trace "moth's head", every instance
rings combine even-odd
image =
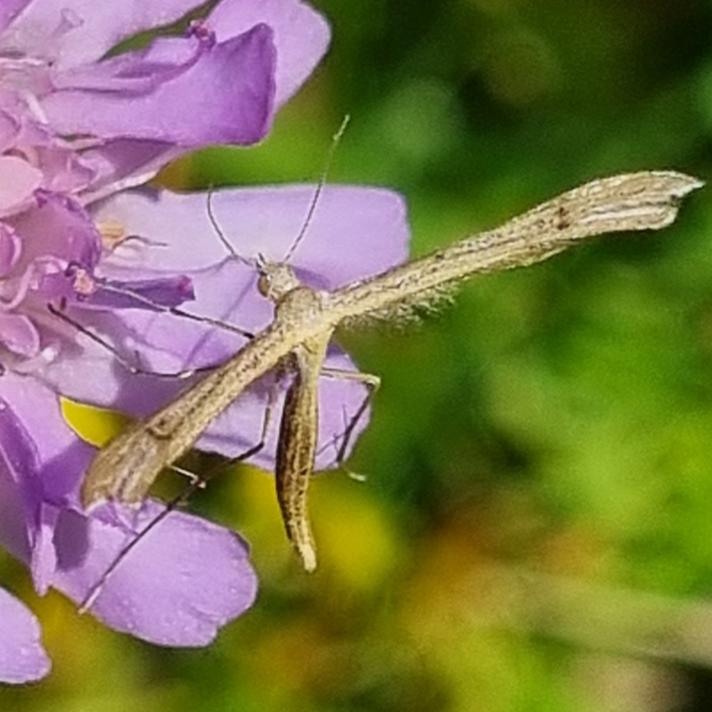
[[[257,285],[258,290],[262,296],[276,303],[284,297],[287,293],[300,286],[300,283],[293,270],[289,265],[283,262],[274,262],[268,261],[261,255],[257,256],[256,264],[259,274]]]

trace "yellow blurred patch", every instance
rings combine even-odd
[[[83,404],[62,397],[61,404],[63,417],[70,427],[84,440],[97,447],[102,447],[128,425],[130,419],[120,413]]]
[[[368,485],[352,481],[336,472],[315,477],[310,486],[310,512],[316,540],[319,561],[317,575],[324,572],[337,583],[350,590],[367,593],[378,587],[397,565],[401,548],[389,513],[377,499],[369,494]],[[286,539],[279,515],[272,476],[250,467],[236,473],[234,497],[240,504],[240,530],[251,542],[258,565],[284,561],[296,557]]]
[[[334,473],[330,476],[319,477],[313,482],[312,495],[312,516],[319,549],[324,566],[347,587],[364,592],[368,592],[380,587],[384,579],[389,576],[400,560],[401,547],[391,515],[384,507],[384,503],[376,499],[368,488],[368,484],[349,480],[345,476]]]
[[[292,555],[291,548],[286,540],[280,517],[274,489],[274,480],[271,475],[256,468],[243,466],[228,470],[223,477],[229,479],[230,492],[229,497],[230,505],[239,507],[239,511],[233,511],[230,516],[232,522],[251,544],[252,556],[259,570],[264,572],[270,570],[274,573],[284,565]]]

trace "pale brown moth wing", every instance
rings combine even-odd
[[[277,497],[287,535],[298,553],[306,571],[313,571],[317,564],[315,544],[309,520],[307,495],[310,478],[313,471],[318,432],[318,383],[322,366],[332,333],[328,331],[303,343],[294,352],[293,380],[286,394],[280,426],[276,459],[275,481]]]
[[[329,311],[338,319],[403,317],[413,307],[426,306],[451,286],[473,275],[529,265],[547,259],[583,239],[612,232],[654,230],[666,227],[675,220],[682,198],[702,186],[703,182],[693,177],[673,171],[642,171],[595,180],[560,195],[507,222],[499,228],[474,235],[422,258],[361,282],[349,285],[330,296]]]

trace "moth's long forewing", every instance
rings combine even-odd
[[[88,471],[82,486],[81,497],[83,506],[88,507],[101,500],[111,499],[126,503],[140,502],[162,469],[173,462],[191,447],[210,422],[253,382],[273,367],[301,341],[300,332],[289,323],[276,322],[259,334],[222,366],[145,421],[137,422],[115,438],[97,454]]]
[[[319,376],[331,336],[331,330],[303,343],[294,351],[294,376],[285,398],[278,440],[275,476],[277,497],[287,535],[300,557],[306,571],[313,571],[316,567],[316,550],[309,520],[307,496],[309,481],[313,471],[318,432],[318,386]]]
[[[548,201],[495,229],[472,236],[420,259],[359,283],[352,284],[333,294],[329,301],[330,312],[341,319],[367,316],[370,312],[381,312],[388,316],[388,309],[400,303],[425,304],[443,288],[475,274],[508,269],[541,261],[586,238],[610,232],[656,230],[667,226],[675,220],[681,199],[704,184],[698,179],[673,171],[653,171],[618,175],[590,182]]]

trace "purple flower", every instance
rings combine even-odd
[[[99,5],[82,0],[9,0],[0,11],[0,150],[13,152],[15,177],[23,163],[21,186],[28,195],[35,186],[81,194],[83,202],[123,187],[144,183],[164,164],[186,150],[210,144],[230,143],[249,144],[260,140],[269,129],[275,110],[298,89],[327,49],[329,28],[321,17],[299,0],[223,0],[206,19],[192,24],[185,36],[156,38],[147,48],[104,59],[107,52],[124,38],[152,28],[169,24],[203,3],[196,0],[127,0]]]
[[[100,5],[81,0],[7,0],[0,8],[0,400],[0,543],[29,567],[39,593],[54,585],[76,601],[82,600],[120,548],[162,506],[152,501],[119,522],[84,516],[77,503],[78,482],[94,451],[71,432],[61,417],[57,394],[82,395],[92,402],[116,407],[133,398],[136,413],[155,408],[176,384],[135,385],[108,354],[79,335],[47,310],[50,303],[90,326],[96,323],[119,346],[146,322],[151,323],[153,348],[172,359],[173,335],[179,351],[206,332],[184,324],[179,331],[157,308],[147,309],[143,297],[161,305],[177,305],[194,296],[193,269],[127,269],[127,255],[157,247],[157,238],[120,244],[114,237],[114,223],[105,222],[90,203],[125,187],[143,183],[165,163],[186,150],[212,143],[253,143],[266,134],[276,108],[296,90],[325,51],[329,30],[321,17],[298,0],[224,0],[205,20],[193,24],[184,36],[156,39],[146,49],[103,58],[123,38],[155,26],[170,24],[201,3],[191,0],[130,0]],[[209,642],[224,623],[246,609],[254,598],[257,583],[243,542],[231,532],[186,514],[174,513],[117,569],[91,611],[112,627],[164,645],[201,645]],[[36,621],[19,603],[0,590],[3,626],[0,645],[0,680],[10,682],[38,679],[49,667],[39,643]],[[227,343],[219,338],[217,347],[204,353],[212,358],[226,354]],[[198,299],[195,306],[209,313],[213,306]],[[160,250],[176,264],[175,249]]]

